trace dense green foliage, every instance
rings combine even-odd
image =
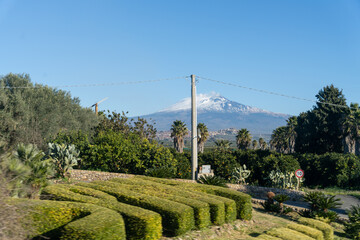
[[[360,238],[360,205],[356,205],[358,206],[352,206],[348,212],[349,220],[349,222],[345,224],[346,228],[345,227],[345,232],[353,239],[359,240]]]
[[[53,239],[120,239],[126,239],[124,221],[120,214],[112,210],[90,204],[67,202],[61,202],[41,200],[31,200],[19,199],[17,200],[13,200],[9,203],[16,205],[23,212],[28,214],[24,220],[31,219],[30,223],[35,229],[33,233],[29,236],[30,239],[41,235]]]
[[[79,98],[72,98],[69,92],[54,89],[50,87],[32,83],[30,79],[29,75],[19,74],[8,74],[0,79],[0,140],[6,149],[17,145],[18,143],[33,144],[43,148],[46,146],[47,141],[55,135],[61,130],[79,130],[88,131],[97,124],[97,119],[94,113],[89,109],[81,108]]]
[[[360,157],[350,154],[331,153],[327,153],[322,155],[310,154],[305,154],[297,156],[297,158],[302,168],[305,172],[305,184],[308,186],[322,186],[320,187],[336,186],[344,188],[360,188]]]

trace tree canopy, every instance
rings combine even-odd
[[[84,108],[80,106],[80,100],[77,98],[72,98],[69,92],[59,90],[46,86],[32,83],[29,75],[23,74],[9,74],[0,78],[0,140],[5,148],[11,148],[19,143],[30,144],[34,144],[40,147],[46,146],[46,142],[61,130],[67,131],[76,130],[88,131],[97,124],[97,118],[92,110],[88,108]]]

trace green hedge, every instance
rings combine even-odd
[[[29,224],[35,229],[29,238],[33,238],[41,235],[53,239],[126,239],[124,222],[122,216],[118,213],[112,210],[102,207],[94,205],[81,203],[40,200],[16,199],[12,199],[9,203],[17,206],[22,212],[26,213],[24,223]]]
[[[96,181],[98,182],[86,183],[79,183],[78,185],[91,188],[105,192],[116,197],[118,201],[137,206],[157,212],[161,215],[162,219],[162,225],[164,229],[165,234],[172,236],[180,235],[194,228],[195,226],[194,216],[194,212],[192,208],[183,204],[156,197],[138,193],[119,187],[119,184],[112,182],[106,182]]]
[[[139,186],[145,186],[152,189],[157,192],[161,191],[174,196],[179,196],[184,197],[187,199],[193,199],[204,202],[210,205],[210,212],[211,220],[213,224],[220,225],[225,222],[230,222],[236,219],[236,210],[235,212],[236,205],[234,201],[230,199],[222,198],[213,195],[196,192],[192,191],[188,191],[175,187],[170,186],[163,184],[137,178],[123,179],[125,178],[116,178],[109,181],[128,184]]]
[[[194,199],[188,198],[184,196],[172,194],[165,191],[161,188],[156,189],[152,187],[139,184],[135,185],[120,183],[115,183],[124,188],[139,193],[157,197],[184,204],[194,208],[195,225],[198,229],[205,228],[211,224],[210,219],[210,209],[209,204]]]
[[[225,203],[225,222],[233,222],[236,218],[236,204],[234,200],[211,194],[195,192],[191,189],[186,190],[182,190],[181,188],[175,186],[175,187],[144,179],[138,178],[127,178],[129,179],[119,178],[111,179],[111,181],[129,184],[140,185],[138,184],[149,186],[156,189],[162,189],[166,191],[171,194],[193,199],[208,203],[210,205],[212,214],[211,215],[212,222],[215,224],[220,225],[224,223],[224,218],[222,212],[224,212],[223,207]]]
[[[154,178],[142,176],[135,176],[135,178],[139,178],[152,181],[169,185],[174,186],[179,186],[184,189],[189,190],[193,190],[201,192],[205,192],[209,194],[212,194],[231,199],[235,201],[236,203],[237,218],[247,220],[251,220],[252,216],[252,211],[251,196],[237,191],[226,188],[201,184],[189,183],[174,180]]]
[[[128,240],[137,239],[152,240],[159,239],[162,235],[161,217],[158,213],[134,206],[118,202],[115,197],[103,192],[93,189],[74,185],[62,184],[55,185],[51,185],[45,188],[42,192],[42,198],[47,197],[45,198],[64,201],[71,201],[89,203],[105,207],[119,212],[124,217],[127,238]]]
[[[284,240],[312,240],[314,239],[304,234],[294,230],[287,228],[282,227],[280,228],[275,228],[270,230],[266,232],[266,234],[283,239]]]
[[[322,240],[324,239],[323,234],[321,231],[312,227],[307,226],[299,224],[294,223],[290,223],[292,224],[287,225],[287,228],[300,232],[313,238],[317,240]]]
[[[298,220],[301,224],[309,226],[317,229],[323,232],[324,239],[327,240],[333,240],[334,238],[334,233],[333,229],[329,224],[322,222],[318,220],[307,218],[306,218],[303,217]]]
[[[262,234],[256,237],[257,239],[268,240],[281,240],[281,238],[276,237],[266,234]]]

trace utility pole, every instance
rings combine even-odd
[[[191,157],[192,161],[192,180],[197,180],[198,159],[197,156],[198,152],[197,151],[197,123],[196,94],[196,88],[195,75],[191,75],[191,140],[192,138],[191,145],[192,153]]]
[[[95,107],[95,114],[98,115],[98,104],[108,99],[108,97],[105,98],[96,103],[91,106],[91,107]]]

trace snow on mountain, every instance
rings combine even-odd
[[[202,122],[206,124],[209,130],[215,130],[233,128],[237,129],[246,128],[252,132],[252,133],[269,134],[277,127],[286,125],[286,120],[290,116],[285,114],[275,113],[257,108],[248,106],[229,100],[222,96],[216,93],[212,93],[208,94],[201,94],[197,95],[197,110],[198,122]],[[185,98],[177,103],[158,112],[140,117],[156,123],[155,127],[162,132],[170,129],[172,123],[176,120],[181,120],[185,122],[187,126],[191,126],[191,98]]]
[[[200,112],[210,111],[223,112],[227,112],[256,113],[271,113],[271,112],[257,108],[248,106],[235,102],[229,100],[217,93],[212,93],[208,94],[197,94],[197,111]],[[160,111],[161,112],[168,112],[185,111],[191,109],[191,98],[189,97],[182,100],[171,106]]]

